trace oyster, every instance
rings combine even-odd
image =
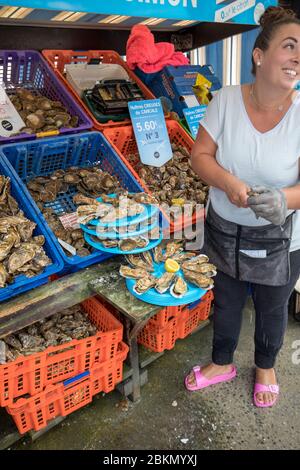
[[[187,293],[188,289],[187,283],[185,281],[182,276],[177,276],[175,281],[171,287],[170,291],[171,295],[177,298],[181,298],[182,297]]]
[[[183,252],[181,253],[177,253],[171,257],[174,260],[180,263],[184,262],[185,261],[189,260],[195,257],[196,255],[195,253],[191,252]]]
[[[207,290],[213,288],[214,284],[213,280],[210,278],[202,274],[192,271],[184,270],[183,268],[183,272],[186,280],[191,283],[199,287]]]
[[[98,202],[95,199],[87,197],[80,193],[77,193],[73,198],[73,202],[77,205],[83,204],[84,205],[94,205]]]
[[[28,243],[24,243],[12,254],[11,254],[8,260],[8,272],[11,273],[15,273],[20,268],[27,263],[33,259],[37,251],[37,247],[35,245]]]
[[[157,281],[155,285],[155,289],[161,294],[165,293],[170,287],[173,281],[174,281],[175,275],[174,273],[165,272]]]
[[[167,243],[163,258],[164,262],[167,259],[180,252],[183,250],[183,245],[182,241],[178,241],[178,242],[173,241]]]
[[[157,263],[161,263],[164,259],[164,257],[162,247],[163,246],[159,245],[155,247],[153,251],[154,253],[154,261]]]
[[[135,202],[143,204],[158,204],[158,203],[157,199],[149,194],[141,192],[142,193],[135,193],[130,195],[130,198],[134,200]]]
[[[133,279],[138,279],[143,278],[148,276],[148,272],[145,270],[141,268],[132,268],[128,266],[122,265],[121,264],[119,272],[121,276],[126,278]]]
[[[6,286],[6,282],[9,276],[5,267],[3,263],[0,263],[0,288]]]
[[[128,210],[127,212],[129,217],[138,215],[144,212],[144,206],[141,204],[133,202],[130,202],[128,205]]]
[[[153,271],[153,263],[151,263],[151,266],[146,260],[144,256],[144,254],[130,254],[125,256],[126,259],[131,266],[144,269],[149,272],[149,271]]]
[[[203,264],[208,264],[209,259],[208,258],[206,255],[201,254],[189,260],[183,262],[182,264],[182,268],[183,268],[194,271],[202,272],[200,266]],[[216,269],[215,266],[214,269]]]
[[[119,242],[118,241],[117,239],[108,239],[106,240],[101,240],[102,245],[106,248],[114,248],[118,247]]]
[[[143,259],[149,267],[148,271],[149,270],[152,271],[154,269],[153,264],[153,260],[150,252],[148,251],[146,251],[141,254],[141,255]]]
[[[139,295],[146,293],[150,288],[154,287],[158,279],[148,273],[148,275],[147,276],[137,280],[134,287],[133,288],[134,291]]]
[[[138,247],[138,239],[134,238],[126,238],[128,239],[124,239],[120,240],[119,245],[120,250],[128,252],[128,251],[132,251]]]

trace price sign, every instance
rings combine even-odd
[[[191,133],[193,138],[196,139],[197,133],[198,133],[199,125],[201,120],[204,116],[205,115],[207,106],[205,105],[199,105],[201,106],[196,106],[191,108],[187,108],[183,109],[184,114]]]
[[[128,105],[134,131],[141,160],[143,164],[160,167],[173,157],[172,150],[168,134],[164,116],[160,99],[154,99],[156,100],[134,101],[129,103]]]

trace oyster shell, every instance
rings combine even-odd
[[[121,264],[119,272],[122,277],[132,279],[138,279],[143,278],[148,276],[148,272],[145,270],[141,268],[132,268],[128,266],[122,265]]]
[[[170,291],[171,295],[177,298],[181,298],[182,297],[187,293],[188,289],[188,288],[187,284],[183,278],[183,277],[177,275],[176,279],[172,286],[171,285]]]
[[[209,259],[208,258],[206,255],[201,254],[189,260],[183,262],[182,264],[182,268],[183,268],[194,271],[202,272],[200,267],[201,267],[202,264],[208,264]]]
[[[138,247],[138,239],[134,238],[126,238],[128,239],[124,239],[120,240],[119,245],[120,250],[125,251],[127,252],[132,251]]]
[[[183,252],[181,253],[177,253],[171,257],[174,260],[180,263],[184,262],[185,261],[189,260],[195,257],[196,255],[195,253],[191,252]]]
[[[117,239],[108,239],[106,240],[101,240],[101,242],[105,248],[114,248],[118,247],[119,242],[118,241]]]
[[[155,286],[157,280],[158,279],[148,273],[148,275],[147,276],[140,279],[138,279],[133,288],[134,291],[139,295],[146,293],[149,289]]]
[[[130,198],[134,200],[135,202],[143,204],[158,204],[158,203],[157,199],[149,194],[141,192],[142,193],[135,193],[130,195]]]
[[[213,280],[210,278],[202,274],[192,271],[190,271],[183,269],[183,272],[186,280],[191,283],[197,286],[198,287],[209,290],[209,289],[213,288],[214,284]]]
[[[6,286],[6,282],[9,276],[5,267],[3,263],[0,263],[0,288]]]
[[[155,289],[161,294],[165,293],[170,287],[173,281],[174,281],[175,275],[174,273],[165,272],[157,281],[155,285]]]
[[[149,272],[149,271],[153,271],[153,263],[151,263],[151,266],[146,260],[144,256],[144,253],[140,254],[130,254],[125,256],[125,258],[131,266],[144,269]]]
[[[183,250],[183,242],[181,241],[173,241],[167,243],[163,258],[164,262],[167,259],[180,252]]]
[[[161,245],[159,245],[155,247],[153,251],[154,255],[154,261],[159,264],[160,263],[164,260],[163,250]]]

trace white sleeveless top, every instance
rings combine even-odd
[[[299,181],[300,135],[300,92],[280,122],[268,132],[262,133],[255,129],[248,116],[243,99],[241,85],[222,88],[214,97],[207,109],[206,115],[201,122],[203,126],[218,146],[216,157],[217,162],[225,169],[246,183],[250,186],[259,185],[281,188],[296,185]],[[231,203],[223,191],[212,186],[209,195],[209,199],[218,215],[229,221],[248,226],[261,226],[271,223],[262,218],[256,219],[255,215],[250,208],[239,208]],[[300,211],[297,210],[294,219],[293,236],[290,251],[300,250]]]

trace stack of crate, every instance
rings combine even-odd
[[[147,324],[138,335],[138,342],[149,349],[155,352],[161,352],[166,349],[170,350],[174,347],[175,343],[178,338],[182,339],[187,336],[199,326],[201,322],[206,320],[209,315],[213,299],[213,295],[212,291],[208,291],[199,301],[184,306],[174,307],[167,307],[151,318]]]
[[[11,414],[21,434],[31,430],[39,430],[46,426],[48,421],[60,416],[65,416],[91,402],[94,395],[100,392],[108,393],[114,389],[117,383],[122,382],[123,364],[128,352],[128,346],[121,341],[123,336],[123,326],[114,316],[109,309],[108,305],[95,296],[81,303],[82,308],[87,314],[92,323],[97,327],[97,334],[80,340],[73,340],[62,345],[48,348],[42,352],[26,356],[21,356],[13,361],[0,365],[0,406],[5,406],[7,411]]]

